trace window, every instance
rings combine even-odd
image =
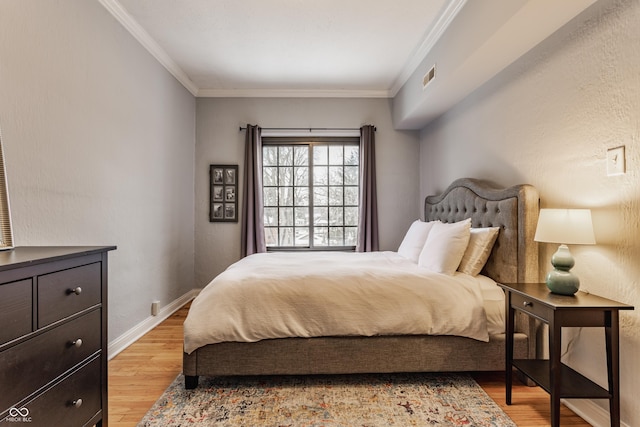
[[[359,210],[359,138],[272,138],[264,137],[263,142],[263,175],[264,221],[266,245],[268,249],[286,248],[315,249],[354,249],[357,242],[357,233]]]

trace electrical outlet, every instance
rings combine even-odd
[[[160,301],[153,301],[151,305],[151,315],[153,316],[157,316],[158,314]]]
[[[619,146],[621,147],[611,148],[607,150],[607,175],[610,176],[621,175],[625,173],[625,146]]]

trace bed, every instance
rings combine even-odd
[[[379,329],[368,329],[368,324],[362,325],[362,334],[354,334],[349,331],[325,334],[322,328],[297,336],[268,335],[272,332],[254,332],[251,328],[241,331],[241,339],[221,334],[209,344],[206,339],[196,340],[195,330],[203,330],[202,315],[215,316],[224,313],[224,302],[210,310],[201,309],[202,299],[209,293],[210,283],[193,302],[185,324],[185,349],[183,357],[183,372],[185,376],[185,388],[197,388],[198,376],[281,375],[412,372],[500,371],[505,369],[505,332],[490,328],[457,334],[457,330],[425,329],[434,333],[422,333],[411,328],[387,333],[384,325]],[[450,226],[467,222],[475,229],[499,228],[496,239],[478,277],[499,283],[538,281],[538,249],[533,240],[539,207],[537,190],[529,185],[519,185],[504,189],[480,180],[464,178],[455,181],[440,195],[425,197],[423,223],[441,222]],[[516,320],[514,358],[535,358],[537,325],[523,315]],[[231,275],[248,284],[266,268],[249,256],[222,274]],[[373,261],[393,265],[402,263],[395,253],[359,254],[341,254],[356,257],[352,264],[358,264],[361,256],[381,257]],[[446,328],[451,323],[473,323],[473,320],[464,320],[459,309],[455,321],[435,322]],[[381,273],[389,282],[404,283],[406,279]],[[300,254],[283,255],[284,259],[297,255],[303,258],[310,255]],[[332,265],[334,254],[324,261]],[[247,294],[238,297],[239,301],[247,301]],[[284,326],[292,331],[296,334],[296,327]],[[260,310],[248,310],[242,316]],[[363,264],[367,271],[376,269]],[[219,284],[219,275],[212,283]],[[409,274],[420,274],[417,269]],[[279,282],[275,276],[273,283]]]

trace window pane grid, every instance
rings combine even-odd
[[[315,142],[300,144],[264,144],[263,149],[263,178],[265,235],[268,247],[305,247],[309,248],[338,247],[355,247],[357,237],[359,190],[359,149],[358,144]]]

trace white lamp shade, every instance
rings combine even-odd
[[[596,244],[592,223],[591,212],[589,209],[540,209],[539,216],[534,240],[540,242],[564,244]]]

